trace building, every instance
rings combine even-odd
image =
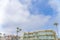
[[[7,35],[0,33],[0,40],[17,40],[17,37],[18,39],[18,40],[22,40],[24,38],[19,36],[18,37],[16,36],[17,35]]]
[[[2,40],[2,33],[0,33],[0,40]]]
[[[23,40],[23,36],[20,36],[19,40]]]
[[[11,40],[12,36],[11,35],[7,35],[9,36],[6,36],[6,40]]]
[[[25,32],[23,36],[23,40],[56,40],[56,33],[54,31],[50,30],[44,30],[42,31],[30,32]]]
[[[57,39],[60,40],[60,38]]]
[[[22,38],[18,36],[18,37],[16,35],[8,35],[7,37],[6,35],[6,40],[17,40],[17,37],[18,39],[19,40]]]
[[[4,40],[4,37],[2,33],[0,33],[0,40]]]

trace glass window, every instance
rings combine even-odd
[[[39,32],[38,35],[42,35],[49,34],[53,34],[53,32]]]
[[[54,39],[54,36],[39,36],[39,39]]]

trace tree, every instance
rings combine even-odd
[[[17,40],[18,40],[18,34],[22,29],[21,30],[18,26],[16,31],[17,33]]]
[[[59,36],[58,24],[56,21],[54,24],[56,28],[57,32],[57,36]]]

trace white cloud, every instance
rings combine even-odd
[[[4,32],[8,33],[15,32],[17,26],[16,25],[20,26],[21,25],[23,27],[20,27],[24,30],[23,31],[33,30],[32,29],[34,30],[37,28],[41,26],[43,26],[48,22],[51,17],[52,16],[47,16],[40,14],[42,15],[34,15],[30,14],[29,10],[28,10],[27,6],[29,6],[31,2],[26,0],[26,2],[29,4],[22,5],[24,4],[22,4],[17,0],[12,0],[10,1],[6,0],[6,5],[4,2],[5,6],[3,4],[3,8],[4,7],[2,11],[3,13],[2,18],[4,16],[3,20],[4,19],[3,23],[4,22],[3,24],[7,27],[5,28],[1,28],[5,31]],[[2,3],[3,3],[3,2],[2,1]],[[30,3],[28,3],[28,2],[29,2]],[[7,3],[8,3],[8,4],[7,5]],[[1,11],[1,10],[0,9],[0,11]],[[2,13],[1,12],[1,14],[2,14]],[[2,19],[1,20],[2,22]],[[18,24],[19,24],[20,25],[18,25]],[[35,28],[35,29],[34,29],[34,28]]]
[[[7,3],[7,0],[6,1],[2,0],[0,0],[0,25],[3,21],[4,15],[5,10],[4,12],[5,9],[4,9]]]
[[[0,32],[4,33],[3,30],[2,25],[4,21],[5,11],[6,4],[8,3],[8,0],[0,0]]]

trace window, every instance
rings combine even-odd
[[[53,32],[39,32],[38,35],[44,35],[49,34],[50,35],[51,34],[52,36]]]
[[[39,39],[54,39],[54,36],[39,36]]]

